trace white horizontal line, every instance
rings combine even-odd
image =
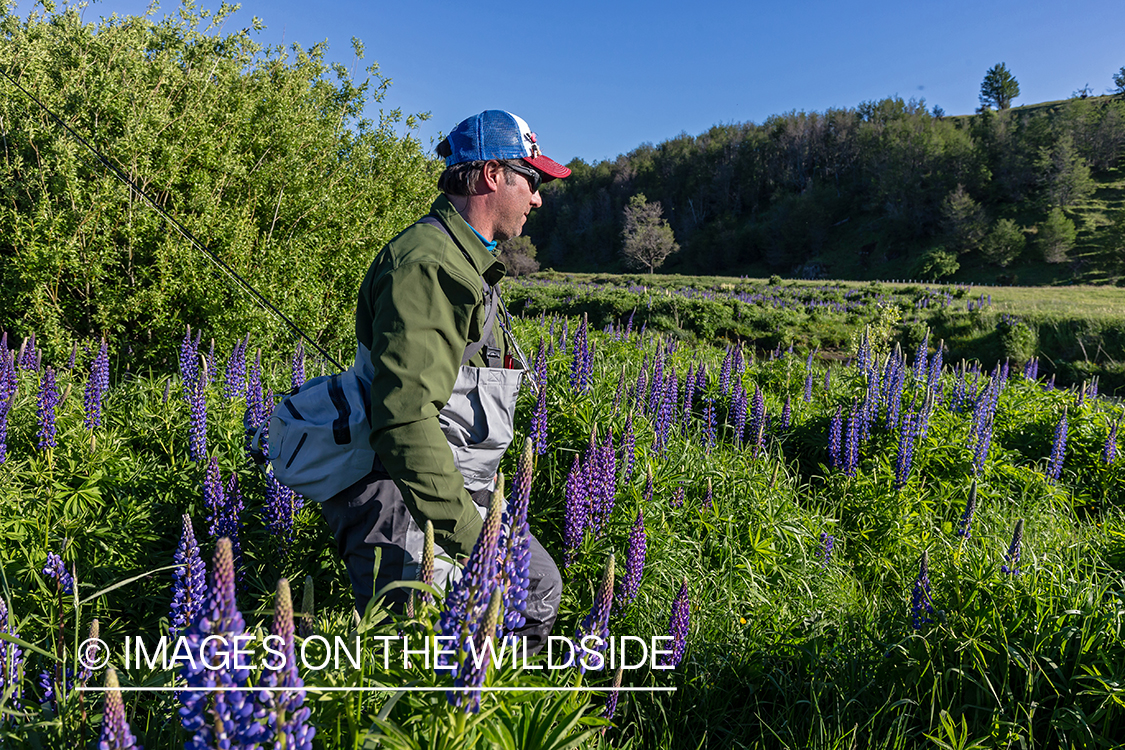
[[[473,688],[469,687],[349,687],[345,686],[323,687],[242,687],[234,686],[226,687],[192,688],[181,686],[141,686],[110,688],[102,686],[78,686],[73,689],[79,692],[103,692],[113,689],[123,693],[128,692],[293,692],[300,691],[321,693],[326,692],[677,692],[677,687],[523,687],[506,686]]]

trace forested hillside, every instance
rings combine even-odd
[[[893,98],[822,112],[790,112],[755,123],[717,125],[699,136],[682,135],[658,145],[644,144],[614,160],[591,165],[575,159],[571,178],[546,185],[545,203],[527,228],[543,264],[559,270],[621,271],[623,209],[637,192],[660,202],[682,250],[667,259],[664,272],[872,279],[922,278],[1023,284],[1114,281],[1119,277],[1125,210],[1125,182],[1117,168],[1125,139],[1125,101],[1120,95],[1083,98],[951,118],[919,101]]]

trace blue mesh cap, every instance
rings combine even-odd
[[[448,137],[452,153],[446,159],[446,166],[472,161],[523,159],[542,173],[545,180],[567,177],[571,172],[568,168],[542,155],[536,136],[523,119],[506,111],[488,110],[465,119],[455,127]]]

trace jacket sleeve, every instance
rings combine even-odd
[[[402,494],[406,506],[421,527],[427,518],[434,523],[435,542],[451,555],[469,555],[483,523],[453,461],[452,452],[439,425],[438,414],[452,394],[479,293],[436,263],[412,262],[400,266],[372,280],[370,294],[373,332],[371,355],[376,375],[371,388],[372,446]]]

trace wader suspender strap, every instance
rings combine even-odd
[[[488,309],[480,340],[471,343],[466,347],[461,362],[462,367],[485,346],[492,336],[493,328],[500,303],[498,290],[497,286],[489,286],[482,277],[482,286]],[[421,219],[417,223],[429,224],[437,227],[452,241],[471,263],[471,259],[465,251],[452,237],[446,227],[438,220],[430,215]],[[499,359],[499,349],[495,347],[489,347],[486,357],[486,364],[491,367],[501,366],[494,364],[494,360]]]

